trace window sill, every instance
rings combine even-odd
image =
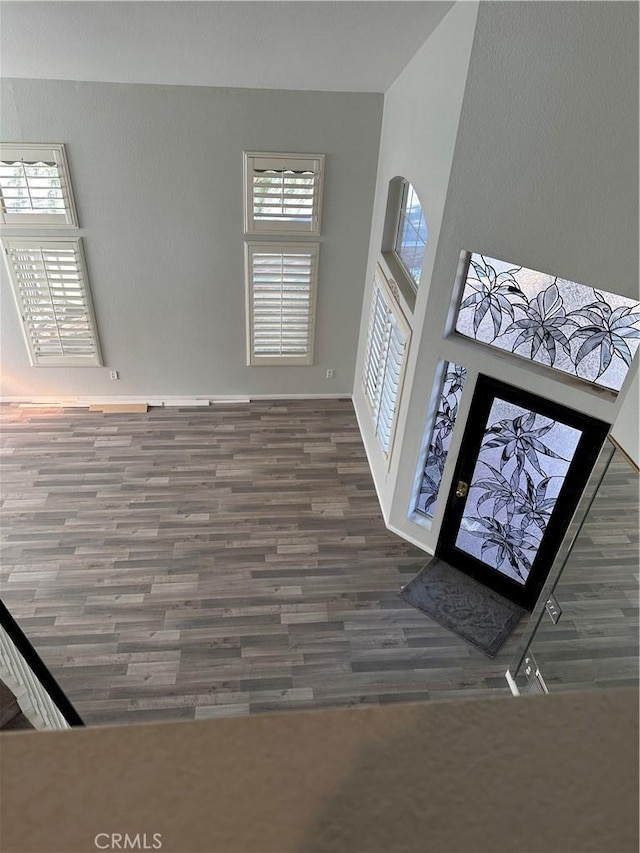
[[[402,308],[407,307],[409,315],[413,315],[416,301],[416,291],[415,286],[409,278],[393,252],[389,251],[383,251],[382,256],[391,278],[397,286],[403,301]]]

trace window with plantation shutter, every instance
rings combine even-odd
[[[80,238],[60,238],[54,241],[31,239],[5,239],[2,243],[8,270],[32,365],[37,366],[102,366],[101,358]]]
[[[319,235],[324,165],[324,154],[280,154],[245,152],[245,232],[251,234],[281,234],[285,233]]]
[[[308,365],[312,363],[315,319],[315,305],[319,246],[315,244],[247,243],[248,365]]]
[[[71,186],[68,166],[63,145],[0,143],[0,215],[3,226],[50,226],[78,227]]]
[[[410,329],[395,301],[381,270],[376,269],[363,377],[364,392],[371,408],[376,435],[386,456],[390,456],[392,448],[396,417],[402,386],[407,351],[410,338]]]

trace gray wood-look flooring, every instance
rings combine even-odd
[[[385,530],[351,402],[347,399],[219,405],[191,410],[153,409],[145,414],[107,414],[76,410],[0,407],[2,442],[2,594],[5,602],[87,723],[190,719],[286,709],[303,709],[397,701],[510,694],[504,676],[525,627],[524,621],[493,661],[396,597],[398,589],[423,566],[429,556]]]

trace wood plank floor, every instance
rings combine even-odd
[[[0,408],[2,436],[3,598],[87,723],[188,719],[277,710],[509,694],[504,676],[525,627],[523,622],[493,662],[398,598],[397,591],[426,561],[427,555],[385,530],[351,402],[330,400],[223,405],[187,410],[154,408],[145,414],[105,414],[81,410]]]

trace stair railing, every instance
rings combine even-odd
[[[84,725],[83,721],[62,689],[11,614],[4,603],[0,600],[0,678],[14,694],[24,715],[36,729],[63,729]]]

